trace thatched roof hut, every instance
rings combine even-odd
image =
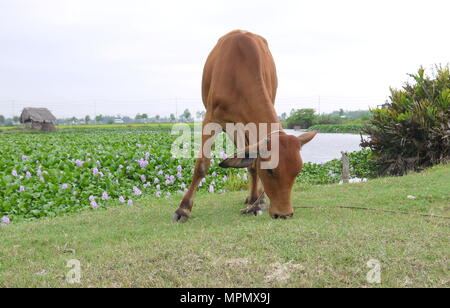
[[[55,116],[46,108],[25,108],[22,113],[20,117],[20,123],[31,123],[31,128],[37,130],[50,131],[55,130],[55,125],[57,120]]]

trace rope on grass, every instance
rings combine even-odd
[[[400,214],[405,214],[409,215],[422,216],[437,218],[450,219],[450,217],[448,216],[444,216],[432,214],[426,214],[413,212],[405,211],[394,210],[380,209],[363,207],[355,206],[341,206],[325,207],[303,206],[294,206],[294,208],[299,209],[325,209],[336,208],[347,209],[364,210],[371,211],[384,212]]]

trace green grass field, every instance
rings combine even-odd
[[[133,207],[119,206],[99,211],[88,210],[78,214],[30,222],[14,223],[0,229],[0,287],[414,287],[450,287],[450,220],[446,219],[389,213],[335,208],[335,206],[362,206],[380,209],[404,210],[411,212],[450,215],[450,165],[434,167],[422,173],[395,178],[381,178],[362,183],[322,186],[296,186],[293,197],[295,206],[316,206],[322,209],[297,209],[294,218],[286,221],[270,219],[267,213],[260,217],[246,217],[239,214],[246,192],[235,192],[224,195],[202,193],[198,196],[191,220],[185,224],[174,224],[170,219],[179,199],[144,199]],[[65,281],[67,261],[74,259],[81,261],[81,284],[70,285]],[[381,285],[369,284],[366,280],[369,259],[377,259],[381,264]]]

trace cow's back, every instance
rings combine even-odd
[[[229,33],[221,38],[210,54],[206,62],[203,74],[202,89],[203,102],[211,119],[220,122],[226,121],[233,122],[268,122],[276,120],[276,114],[273,106],[275,99],[277,87],[277,79],[275,65],[266,40],[258,35],[248,32],[238,30]]]

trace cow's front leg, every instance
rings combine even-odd
[[[249,206],[245,209],[241,210],[241,214],[260,216],[263,212],[267,208],[265,200],[265,195],[262,186],[262,184],[259,178],[256,167],[251,167],[247,168],[251,176],[250,194],[244,202]]]
[[[210,158],[199,158],[196,162],[193,179],[188,190],[183,198],[179,207],[176,211],[173,216],[173,220],[176,222],[183,222],[187,221],[192,210],[194,197],[197,190],[199,184],[204,177],[205,177],[210,166]]]

